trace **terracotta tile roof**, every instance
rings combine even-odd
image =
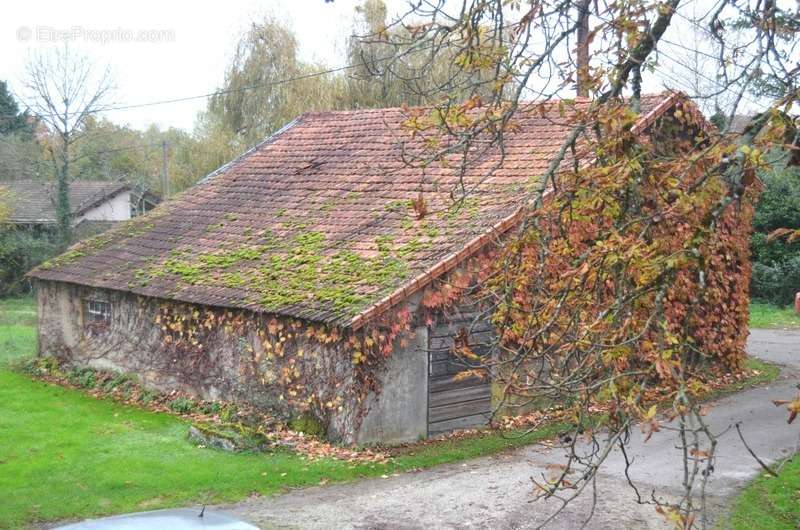
[[[38,180],[15,180],[0,183],[4,187],[10,190],[14,198],[14,209],[8,221],[17,224],[51,224],[57,222],[56,207],[56,189],[54,183]],[[73,216],[77,216],[101,202],[112,197],[118,193],[129,188],[126,183],[115,181],[100,181],[78,180],[70,183],[70,204]]]
[[[143,295],[214,306],[243,308],[352,327],[424,286],[431,278],[452,268],[467,255],[478,250],[495,233],[512,227],[519,212],[525,185],[538,186],[539,179],[571,128],[553,103],[546,113],[519,111],[515,119],[519,127],[506,135],[503,165],[489,175],[489,169],[500,159],[495,151],[472,162],[461,182],[473,192],[455,208],[450,194],[460,184],[455,157],[449,167],[436,163],[422,170],[405,165],[402,158],[422,148],[401,125],[409,116],[400,108],[304,114],[284,130],[209,176],[204,181],[147,214],[75,248],[31,273],[32,277],[127,291]],[[642,97],[642,121],[651,119],[654,111],[663,112],[676,95],[662,94]],[[421,192],[429,212],[420,221],[409,204]]]

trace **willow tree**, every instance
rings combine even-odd
[[[341,91],[341,79],[330,73],[320,73],[325,66],[302,61],[298,55],[298,44],[295,33],[284,23],[270,16],[254,24],[243,34],[236,46],[232,60],[225,74],[225,80],[218,93],[211,97],[206,113],[200,117],[198,131],[223,153],[217,160],[224,161],[244,147],[249,147],[286,124],[306,110],[337,108],[336,97]]]
[[[12,205],[13,197],[10,191],[4,186],[0,185],[0,228],[8,221],[11,215],[12,211]]]
[[[412,44],[416,30],[404,24],[389,20],[387,6],[383,0],[366,0],[356,8],[352,37],[348,38],[345,104],[350,108],[375,108],[408,105],[426,105],[431,103],[445,91],[449,96],[464,101],[477,94],[487,95],[495,81],[495,72],[488,62],[484,67],[464,69],[460,63],[457,47],[452,35],[442,35],[442,41],[434,43],[420,41],[419,45]],[[400,48],[396,46],[397,41],[407,42],[407,46]]]

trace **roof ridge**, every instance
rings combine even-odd
[[[530,131],[509,138],[507,163],[493,175],[483,200],[467,201],[453,213],[444,187],[458,178],[451,168],[433,165],[422,185],[417,170],[404,164],[404,146],[397,143],[402,114],[384,109],[361,109],[344,113],[305,113],[203,178],[203,183],[92,245],[31,272],[30,277],[118,290],[156,298],[172,298],[191,303],[274,313],[344,327],[359,327],[445,274],[516,226],[525,211],[524,186],[542,175],[569,131],[568,120],[556,120],[560,99],[539,107],[544,113],[522,107]],[[421,185],[431,192],[429,207],[441,213],[420,223],[409,218],[409,200],[417,196]],[[639,120],[648,120],[654,107],[665,108],[664,100],[676,101],[676,95],[643,95]],[[488,163],[498,157],[490,153],[488,158],[470,168],[466,181],[485,182]],[[81,197],[115,186],[107,181],[105,187],[87,186]],[[29,186],[25,194],[42,198],[44,194]],[[578,111],[589,107],[585,101],[574,104]],[[322,257],[317,261],[306,259],[310,252]],[[407,147],[416,150],[421,139]]]
[[[270,144],[276,140],[284,133],[299,123],[303,121],[303,117],[308,113],[304,113],[285,124],[279,129],[262,140],[232,160],[227,162],[198,181],[197,185],[201,185],[206,183],[216,176],[236,166],[246,158],[257,151],[262,147]],[[191,187],[187,189],[193,189]]]
[[[335,115],[354,115],[366,113],[384,113],[388,111],[434,108],[436,105],[411,105],[409,106],[397,106],[351,109],[337,109],[306,111],[299,115],[300,118],[307,117],[313,118],[318,116]],[[530,100],[520,101],[519,105],[555,104],[565,101],[583,101],[590,102],[595,100],[590,98],[580,97],[561,97],[548,99],[542,101]],[[661,91],[643,94],[639,97],[643,98],[660,97],[670,94],[683,93],[671,89],[666,89]]]
[[[72,214],[77,216],[81,215],[104,200],[114,197],[121,192],[131,189],[131,185],[123,181],[118,180],[114,181],[73,181],[70,185],[76,182],[90,182],[114,185],[108,189],[102,189],[98,190],[88,197],[81,203],[77,205],[73,208]]]

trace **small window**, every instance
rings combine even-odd
[[[111,316],[111,310],[109,302],[94,300],[85,300],[84,321],[85,325],[93,327],[102,326],[110,324]]]

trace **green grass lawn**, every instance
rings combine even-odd
[[[36,333],[36,316],[35,301],[31,298],[16,298],[12,299],[0,299],[0,365],[19,357],[33,354],[35,349]]]
[[[750,326],[754,328],[787,329],[800,329],[800,316],[790,307],[780,308],[774,305],[755,302],[750,303]]]
[[[742,492],[736,500],[730,517],[724,527],[734,530],[747,530],[756,528],[766,530],[795,530],[800,528],[800,454],[784,465],[780,472],[779,477],[772,477],[766,474],[757,479]]]
[[[3,367],[3,362],[32,355],[35,350],[34,313],[32,300],[0,301],[0,527],[18,527],[36,521],[81,517],[167,507],[190,503],[230,501],[240,499],[252,493],[271,494],[290,488],[387,474],[471,458],[526,444],[553,434],[563,427],[557,425],[520,437],[494,433],[481,437],[422,446],[392,460],[390,464],[354,464],[331,460],[307,461],[292,453],[281,451],[269,454],[232,454],[212,449],[196,447],[186,439],[188,424],[174,416],[150,412],[87,396],[78,391],[37,381]]]
[[[0,300],[0,527],[19,527],[37,521],[85,517],[182,505],[192,503],[233,501],[254,493],[271,494],[290,488],[394,473],[491,454],[553,435],[565,426],[557,424],[523,436],[495,432],[484,436],[419,446],[393,458],[390,464],[349,463],[331,460],[308,461],[290,452],[232,454],[196,446],[187,440],[188,424],[176,416],[154,413],[85,395],[79,391],[37,381],[6,367],[7,362],[34,355],[36,340],[34,303],[29,299]],[[777,369],[768,365],[750,365],[763,373],[745,385],[775,376]],[[797,482],[786,486],[786,495],[797,495]],[[766,486],[780,489],[778,479]]]
[[[390,464],[353,464],[331,460],[306,461],[291,453],[282,451],[269,454],[233,454],[195,446],[186,439],[188,425],[174,416],[153,413],[85,396],[77,391],[30,380],[26,376],[3,370],[0,374],[0,491],[4,493],[0,508],[0,525],[19,526],[29,522],[159,508],[195,502],[216,502],[240,499],[252,493],[271,494],[288,488],[318,484],[323,480],[333,482],[351,480],[361,476],[374,476],[474,457],[533,441],[535,437],[554,433],[555,429],[518,439],[507,439],[497,435],[423,447],[411,454],[395,458]]]

